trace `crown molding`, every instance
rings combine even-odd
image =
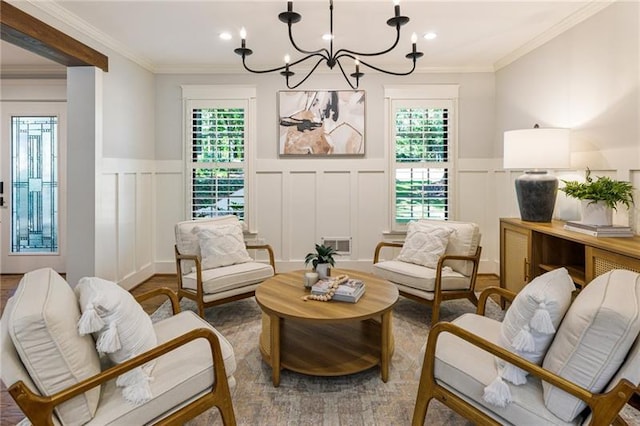
[[[119,42],[107,34],[99,30],[58,4],[55,0],[48,1],[36,0],[23,0],[31,5],[50,16],[75,29],[81,34],[129,59],[152,73],[155,72],[153,63],[149,59],[137,54],[129,49],[123,44]]]
[[[591,0],[591,2],[573,14],[513,51],[499,60],[494,64],[493,71],[497,71],[529,53],[594,15],[617,1],[618,0]]]
[[[244,74],[251,75],[240,65],[228,65],[224,66],[209,64],[193,64],[189,65],[179,64],[162,64],[156,66],[154,70],[156,74]],[[456,73],[494,73],[494,68],[490,65],[474,65],[470,66],[450,67],[418,67],[413,74]],[[335,73],[335,70],[324,69],[316,70],[313,74],[322,74],[326,75]],[[373,70],[367,70],[367,74],[383,74],[383,73]],[[297,68],[301,73],[308,72],[311,68]]]

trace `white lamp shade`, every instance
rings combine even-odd
[[[570,129],[552,128],[534,128],[529,129],[506,131],[504,135],[504,169],[522,169],[526,170],[535,169],[561,169],[570,167]]]

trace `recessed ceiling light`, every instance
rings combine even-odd
[[[219,34],[220,39],[227,41],[232,39],[232,37],[231,33],[227,32],[223,32]]]
[[[427,40],[432,40],[436,38],[437,36],[437,34],[433,32],[426,32],[423,37]]]
[[[323,35],[322,38],[325,41],[329,41],[333,39],[333,35],[328,33],[327,33]]]

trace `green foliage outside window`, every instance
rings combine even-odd
[[[396,163],[400,163],[395,170],[396,176],[395,183],[396,203],[396,222],[405,223],[415,219],[428,218],[446,219],[448,215],[448,169],[444,167],[432,167],[424,163],[447,163],[449,155],[448,128],[448,110],[436,108],[404,108],[397,111],[395,124],[396,128],[395,153]],[[407,163],[408,168],[402,168],[401,163]],[[410,163],[421,163],[412,167]]]
[[[244,192],[245,182],[245,174],[242,165],[245,160],[245,110],[241,108],[208,108],[193,110],[192,132],[192,162],[199,163],[202,167],[193,167],[192,186],[192,214],[194,218],[219,216],[229,214],[235,214],[242,220],[245,214],[244,208],[245,204]]]

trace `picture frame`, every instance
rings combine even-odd
[[[366,96],[363,90],[307,90],[303,91],[279,91],[278,100],[279,156],[361,156],[365,154],[365,110]]]

